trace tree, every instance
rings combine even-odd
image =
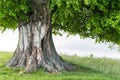
[[[111,42],[115,44],[120,44],[120,30],[119,32],[120,28],[119,29],[120,23],[120,10],[119,12],[120,6],[120,2],[119,0],[113,1],[115,0],[103,0],[105,1],[97,0],[46,0],[8,0],[10,1],[5,0],[1,0],[0,3],[0,27],[3,31],[7,29],[7,28],[14,29],[18,27],[19,31],[19,39],[17,47],[11,60],[9,61],[8,66],[15,67],[24,67],[26,70],[26,72],[30,72],[38,69],[41,68],[41,67],[50,72],[55,72],[63,70],[71,70],[75,68],[76,67],[63,61],[62,59],[57,53],[54,46],[52,38],[52,33],[57,34],[61,34],[60,31],[62,30],[70,35],[79,34],[81,37],[86,38],[90,37],[91,38],[96,39],[97,42]]]

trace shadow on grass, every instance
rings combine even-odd
[[[102,73],[102,72],[89,68],[89,66],[87,67],[83,66],[79,64],[75,64],[74,62],[70,62],[70,61],[65,60],[63,61],[67,62],[72,65],[76,66],[76,69],[72,71],[67,71],[70,72],[89,72],[98,73]]]

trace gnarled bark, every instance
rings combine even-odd
[[[42,67],[43,68],[48,71],[51,72],[57,72],[63,70],[70,70],[76,67],[70,65],[62,60],[62,59],[57,53],[54,46],[52,38],[52,27],[50,25],[50,15],[45,5],[41,4],[40,5],[39,9],[38,6],[38,2],[37,5],[34,1],[34,0],[30,0],[34,2],[31,4],[34,5],[34,10],[32,14],[30,15],[29,16],[29,22],[19,21],[19,26],[18,24],[19,30],[19,39],[17,47],[12,58],[7,65],[11,67],[24,67],[27,73],[28,72],[34,71]],[[38,0],[35,0],[36,1]]]

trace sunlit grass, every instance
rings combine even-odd
[[[120,76],[120,60],[109,59],[105,58],[96,58],[84,57],[70,56],[63,56],[63,58],[69,62],[73,63],[78,65],[78,61],[80,66],[81,66],[89,68],[93,70],[105,73],[112,74],[119,74]]]
[[[0,53],[0,66],[1,66],[5,65],[6,61],[7,63],[8,61],[12,55],[12,52],[8,52],[2,51]]]
[[[71,63],[76,65],[79,69],[76,71],[62,71],[61,73],[57,74],[53,74],[46,72],[45,71],[41,69],[35,72],[28,74],[20,74],[20,73],[22,69],[18,69],[8,68],[4,66],[8,61],[12,55],[11,53],[5,52],[0,52],[0,80],[120,80],[120,78],[116,76],[120,73],[118,73],[114,72],[116,73],[111,72],[109,75],[109,72],[105,72],[104,70],[106,70],[102,67],[103,65],[107,67],[106,68],[108,67],[108,71],[111,71],[110,67],[109,67],[106,65],[113,66],[113,62],[115,66],[117,63],[117,68],[118,66],[120,67],[118,64],[119,60],[118,63],[116,60],[102,59],[87,58],[83,57],[85,58],[74,56],[63,56],[63,59]],[[105,61],[106,61],[106,63],[102,63]],[[113,61],[111,65],[111,63],[108,62],[110,62]],[[108,63],[107,64],[107,65],[104,64]]]
[[[63,56],[64,60],[65,60],[71,63],[74,63],[75,65],[82,66],[82,67],[91,69],[95,71],[97,71],[101,73],[107,74],[113,76],[119,77],[120,78],[119,74],[120,76],[120,60],[111,59],[103,58],[98,58],[84,57],[70,56]]]

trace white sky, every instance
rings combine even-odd
[[[62,53],[69,55],[73,55],[75,54],[79,56],[90,56],[90,54],[93,54],[95,58],[96,57],[104,57],[113,58],[120,59],[120,51],[119,53],[117,49],[109,49],[107,44],[95,44],[94,40],[90,39],[80,39],[80,37],[78,35],[74,36],[66,37],[66,33],[65,35],[61,36],[63,37],[59,36],[53,36],[54,41],[56,48],[58,52],[59,53],[64,54]],[[3,33],[0,32],[0,51],[14,51],[17,45],[18,39],[18,32],[17,30],[15,31],[8,30]]]

